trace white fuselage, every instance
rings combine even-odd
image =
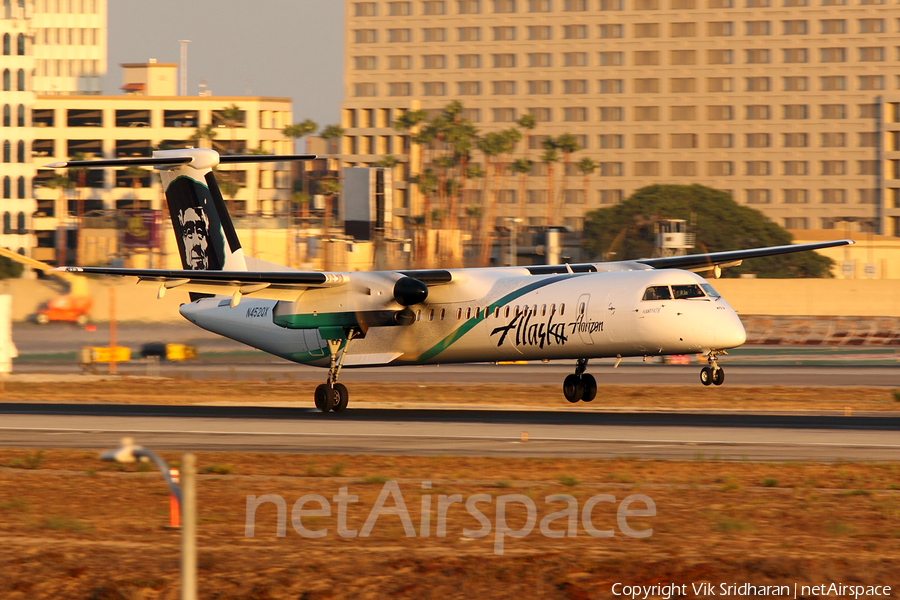
[[[452,283],[430,287],[427,302],[410,307],[416,317],[411,325],[383,325],[363,327],[365,335],[350,342],[344,366],[386,365],[592,358],[698,353],[737,347],[745,342],[745,331],[735,311],[697,275],[683,270],[645,270],[549,275],[532,275],[509,269],[455,270]],[[328,367],[329,351],[321,329],[343,319],[366,321],[369,312],[404,308],[387,298],[394,281],[384,273],[355,273],[353,286],[307,290],[293,303],[245,298],[233,309],[227,299],[210,298],[183,305],[180,314],[202,328],[293,361]],[[649,287],[675,289],[705,287],[702,297],[659,299],[647,299]],[[276,315],[287,311],[298,317],[302,328],[289,328],[276,324]]]

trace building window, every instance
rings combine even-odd
[[[600,149],[620,149],[624,147],[624,136],[620,134],[600,134],[598,137],[598,145]],[[586,141],[583,147],[587,147]]]
[[[24,176],[20,176],[17,180],[17,199],[26,199],[26,180]]]
[[[707,25],[707,29],[708,35],[712,37],[727,36],[733,36],[733,22],[729,21],[719,21],[715,22],[709,22]]]
[[[708,63],[712,65],[717,64],[733,64],[733,51],[729,49],[711,49],[707,51],[707,57]]]
[[[879,160],[857,160],[857,175],[877,175],[879,174],[878,170]]]
[[[885,86],[884,75],[866,75],[864,76],[859,76],[859,89],[867,91],[876,90],[884,90]]]
[[[550,122],[552,119],[551,108],[528,108],[528,113],[538,122]],[[537,136],[531,136],[533,142]],[[535,147],[539,148],[540,146]]]
[[[885,60],[885,51],[884,47],[863,47],[859,49],[859,60],[862,62],[881,62]]]
[[[388,57],[388,68],[391,70],[407,70],[411,68],[411,57],[408,55],[394,55]]]
[[[874,103],[867,104],[859,104],[859,118],[874,119],[879,117],[879,105]],[[23,108],[20,104],[20,108],[24,111],[24,106]]]
[[[458,41],[480,41],[481,37],[481,29],[478,27],[459,27],[458,30]]]
[[[864,18],[859,20],[859,33],[864,34],[879,34],[885,32],[885,20],[878,18]]]
[[[659,93],[660,89],[659,80],[658,78],[638,78],[634,80],[634,93],[640,94]]]
[[[446,69],[446,55],[423,55],[422,57],[423,69]]]
[[[354,85],[354,97],[373,97],[377,95],[377,89],[375,83],[358,83]]]
[[[645,177],[652,176],[659,176],[659,161],[636,161],[634,165],[635,176],[641,176]]]
[[[587,39],[587,25],[565,25],[563,28],[563,35],[564,39]]]
[[[515,108],[492,108],[493,122],[500,122],[507,123],[516,121],[517,117]]]
[[[620,66],[624,65],[624,53],[620,51],[606,51],[599,53],[599,62],[600,66]]]
[[[582,67],[587,66],[587,52],[567,52],[563,54],[563,62],[565,67]]]
[[[587,80],[575,79],[577,80],[563,80],[563,94],[587,94]]]
[[[377,70],[377,61],[376,57],[372,56],[358,56],[354,58],[354,64],[355,70]]]
[[[707,79],[707,91],[713,93],[732,92],[734,88],[733,78],[727,77],[713,77]]]
[[[564,0],[563,7],[564,12],[583,12],[588,10],[587,0]]]
[[[476,68],[481,68],[481,55],[475,54],[464,54],[462,55],[457,55],[457,68],[463,69]]]
[[[693,65],[697,62],[695,50],[672,50],[670,54],[670,60],[672,65]]]
[[[711,133],[707,135],[707,143],[708,147],[713,149],[722,148],[733,148],[733,135],[729,133]]]
[[[745,107],[745,118],[748,120],[766,120],[770,119],[770,107],[767,105],[749,105]]]
[[[634,5],[634,10],[659,10],[660,6],[659,0],[635,0]]]
[[[654,66],[660,64],[659,51],[634,51],[634,62],[636,66]]]
[[[745,24],[745,34],[748,36],[766,36],[770,35],[770,21],[747,21]]]
[[[846,135],[842,132],[824,132],[820,134],[820,147],[846,147]]]
[[[528,12],[551,12],[551,0],[528,0]]]
[[[20,139],[17,143],[17,157],[16,163],[26,163],[25,150],[25,142]]]
[[[846,48],[833,47],[829,48],[820,48],[820,62],[825,63],[846,62]]]
[[[492,91],[493,95],[514,95],[516,92],[516,81],[494,81],[492,84]]]
[[[619,122],[624,121],[624,111],[623,107],[599,107],[599,120],[602,122]]]
[[[599,200],[600,204],[616,204],[621,202],[623,195],[623,190],[598,190]]]
[[[842,204],[846,203],[846,194],[844,189],[821,189],[821,202],[824,204]]]
[[[11,37],[9,33],[5,33],[3,36],[3,41],[2,43],[3,47],[2,51],[4,56],[9,56],[11,53]]]
[[[707,164],[707,172],[709,176],[719,177],[724,176],[729,176],[733,175],[733,163],[729,161],[712,161]]]
[[[808,50],[805,48],[792,48],[790,49],[783,49],[783,63],[808,63]]]
[[[481,82],[475,81],[470,81],[468,82],[458,82],[458,95],[481,95]]]
[[[803,91],[807,91],[808,87],[808,78],[804,76],[788,76],[782,78],[784,91],[790,91],[794,92]]]
[[[770,145],[770,136],[766,133],[748,133],[746,136],[746,148],[768,148]]]
[[[638,23],[634,25],[634,38],[656,38],[660,37],[660,30],[659,23]]]
[[[846,90],[846,78],[843,76],[824,76],[820,78],[820,87],[822,91],[841,91]]]
[[[512,41],[516,39],[516,31],[515,27],[507,26],[501,27],[492,27],[494,41]]]
[[[636,106],[634,109],[634,121],[660,121],[659,112],[659,106]]]
[[[746,161],[745,165],[746,175],[751,176],[766,176],[770,175],[770,165],[769,161]]]
[[[411,2],[405,1],[393,1],[388,3],[388,10],[389,16],[409,16],[411,13]]]
[[[516,13],[516,0],[493,0],[493,12],[498,14],[511,13]]]
[[[696,37],[696,22],[679,22],[670,24],[670,37],[676,38],[679,37]]]
[[[457,4],[458,4],[458,14],[481,14],[481,5],[480,0],[459,0]]]
[[[26,109],[24,105],[21,104],[17,106],[17,118],[16,122],[18,127],[26,127]]]
[[[696,176],[697,174],[696,161],[674,161],[670,163],[671,175],[674,176]]]
[[[804,35],[808,34],[808,21],[804,20],[786,20],[782,21],[783,35]]]
[[[552,82],[548,80],[531,80],[527,82],[527,93],[531,95],[543,95],[552,93]],[[514,82],[495,82],[495,90],[497,83],[512,84],[512,88],[514,89]],[[505,93],[513,93],[515,91],[505,92]],[[495,91],[495,94],[504,92],[499,92]]]
[[[423,41],[431,43],[436,42],[442,42],[446,41],[446,28],[425,28],[422,30],[423,34]]]
[[[516,54],[506,53],[504,54],[492,54],[492,62],[493,68],[515,68],[516,64]]]
[[[422,85],[422,92],[423,96],[446,96],[446,86],[445,82],[424,82]]]
[[[427,0],[423,2],[423,15],[442,15],[446,14],[446,2],[442,0]]]
[[[707,107],[707,116],[708,120],[733,120],[733,107],[725,105],[713,105]]]
[[[604,177],[623,176],[624,172],[623,163],[619,162],[601,162],[598,166],[599,176]]]
[[[784,175],[789,176],[804,176],[808,175],[808,165],[807,161],[784,161],[783,164]]]
[[[5,176],[3,180],[3,199],[11,199],[11,179],[9,176]]]
[[[879,193],[880,189],[858,189],[859,204],[878,204]]]
[[[354,30],[354,39],[355,43],[359,44],[366,43],[377,43],[377,31],[373,29],[360,29],[358,30]]]
[[[670,147],[675,149],[692,148],[698,148],[698,137],[696,134],[684,133],[670,134]]]
[[[11,143],[8,139],[3,142],[2,157],[2,163],[11,163]]]
[[[846,105],[842,104],[825,104],[820,106],[821,116],[822,119],[846,119],[847,117]]]
[[[624,0],[599,0],[599,11],[619,11],[623,10]]]
[[[808,191],[805,189],[785,189],[783,192],[783,202],[786,204],[808,204]]]
[[[355,9],[354,14],[355,17],[372,17],[377,15],[376,4],[375,2],[357,2],[353,5]]]
[[[403,28],[399,29],[388,29],[388,43],[407,43],[411,41],[411,30],[407,28]]]
[[[858,132],[858,147],[878,147],[879,135],[877,132]],[[895,139],[894,150],[900,150],[897,143],[900,142],[900,132],[891,132]]]
[[[389,96],[398,97],[405,97],[411,95],[411,84],[408,82],[392,82],[388,84]]]
[[[768,49],[750,49],[745,51],[745,63],[750,64],[766,64],[770,62],[770,54]]]
[[[571,122],[583,122],[587,121],[587,109],[584,107],[566,107],[564,110],[564,121]]]
[[[748,189],[746,192],[746,204],[770,204],[770,190],[766,189]]]
[[[659,134],[654,134],[643,133],[634,135],[634,147],[637,149],[658,149],[660,146],[660,138]]]
[[[691,121],[696,120],[696,106],[673,106],[670,110],[670,121]]]
[[[801,104],[782,105],[783,113],[783,119],[808,119],[808,105]]]
[[[528,67],[550,67],[552,63],[550,53],[528,53]]]
[[[6,104],[3,107],[3,127],[11,127],[11,110],[10,105]]]
[[[746,91],[751,92],[766,92],[770,91],[770,77],[747,77],[745,80]]]
[[[820,163],[820,174],[823,175],[838,176],[846,174],[846,161],[840,160],[822,160]]]
[[[528,40],[547,40],[551,39],[551,27],[547,26],[530,26],[527,28],[528,36]]]
[[[619,24],[603,24],[598,26],[599,36],[602,39],[617,39],[623,37],[623,25]]]
[[[846,20],[842,19],[824,19],[820,21],[820,33],[824,35],[831,34],[842,34],[846,33]]]

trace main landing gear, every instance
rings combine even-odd
[[[567,376],[564,381],[563,388],[564,395],[567,401],[571,403],[575,403],[579,401],[590,402],[596,397],[597,391],[597,384],[595,379],[591,374],[585,373],[587,367],[588,359],[578,359],[576,365],[575,373]]]
[[[725,354],[725,351],[713,351],[708,352],[708,366],[701,368],[700,377],[701,382],[704,386],[708,386],[712,384],[719,386],[723,384],[725,379],[724,369],[717,364],[717,354]]]
[[[316,409],[324,413],[331,411],[336,412],[343,412],[347,407],[349,400],[348,390],[345,385],[337,382],[347,351],[350,342],[355,335],[355,331],[351,330],[347,335],[346,343],[342,340],[327,340],[331,361],[327,381],[316,388],[314,396]],[[340,349],[343,342],[343,350]],[[341,354],[338,360],[338,353]]]

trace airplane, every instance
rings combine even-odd
[[[52,163],[48,168],[89,168],[151,166],[159,171],[182,260],[182,270],[93,267],[60,267],[64,272],[134,277],[138,284],[155,287],[159,299],[171,288],[190,292],[191,302],[180,305],[180,315],[199,327],[294,362],[327,368],[327,380],[316,388],[313,401],[320,412],[344,412],[349,402],[348,388],[338,381],[342,368],[473,362],[575,360],[575,370],[563,380],[563,395],[570,403],[593,401],[597,394],[597,379],[586,371],[589,360],[627,357],[702,354],[708,359],[699,376],[704,386],[723,384],[725,375],[717,357],[744,343],[747,335],[737,314],[698,272],[711,271],[717,279],[724,267],[735,266],[747,259],[853,244],[853,239],[712,253],[596,263],[507,267],[347,272],[305,272],[245,256],[212,171],[217,164],[309,160],[315,155],[222,155],[205,148],[154,151],[152,158],[106,159]]]

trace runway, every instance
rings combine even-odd
[[[900,460],[900,417],[674,412],[613,413],[569,411],[423,410],[358,408],[338,415],[297,408],[267,408],[200,406],[0,404],[0,447],[109,449],[117,446],[122,436],[132,436],[137,443],[159,450],[308,452],[313,453],[511,456],[526,457],[612,458],[617,457],[725,460],[811,460],[818,461],[855,460],[873,461]]]

